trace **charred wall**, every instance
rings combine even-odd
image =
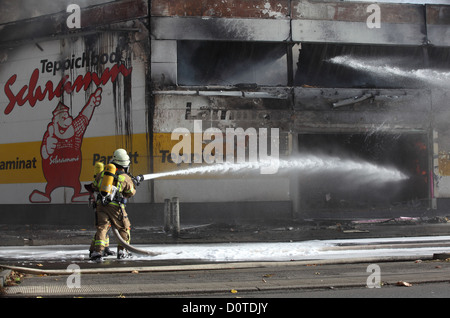
[[[367,4],[336,1],[153,1],[151,13],[152,37],[152,80],[155,96],[155,132],[168,133],[175,127],[192,127],[192,119],[203,118],[209,127],[280,127],[288,137],[290,156],[303,148],[309,141],[324,149],[331,145],[344,148],[349,139],[353,140],[350,154],[369,160],[376,159],[402,169],[401,157],[410,163],[419,160],[425,171],[427,183],[411,181],[394,197],[384,200],[375,195],[357,208],[365,207],[369,213],[377,201],[387,211],[419,201],[420,211],[436,207],[436,199],[445,197],[444,191],[438,195],[440,176],[437,172],[438,143],[445,147],[445,104],[446,88],[411,75],[417,70],[426,69],[448,72],[449,42],[441,33],[448,28],[448,7],[438,5],[380,4],[382,28],[367,28]],[[295,213],[313,213],[326,207],[314,201],[313,191],[302,186],[301,194],[296,193],[299,180],[289,180],[285,186],[268,184],[257,190],[272,194],[269,200],[290,200]],[[331,62],[334,58],[343,56],[354,59],[369,67],[363,68],[352,67],[347,61],[340,63]],[[375,72],[375,68],[387,65],[402,72],[395,74]],[[421,152],[414,150],[415,143],[424,143],[425,150]],[[274,186],[290,193],[287,197],[274,190]],[[195,116],[185,117],[186,106]],[[324,136],[330,137],[330,143],[320,143]],[[388,148],[380,152],[380,143]],[[279,72],[272,75],[272,67]],[[447,159],[441,154],[441,163]],[[343,205],[340,210],[351,208]],[[231,194],[228,201],[234,200]]]
[[[427,209],[430,203],[429,198],[430,168],[428,148],[429,139],[427,134],[413,133],[406,134],[378,133],[347,133],[337,134],[330,133],[326,134],[298,134],[299,152],[316,154],[355,160],[359,162],[368,162],[378,166],[394,168],[410,177],[400,182],[375,183],[364,183],[363,180],[349,178],[348,174],[340,173],[332,173],[299,176],[299,195],[305,198],[300,202],[302,210],[310,212],[319,210],[328,212],[341,209],[367,211],[395,209],[402,211],[407,211],[411,209]]]

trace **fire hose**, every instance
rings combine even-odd
[[[146,255],[153,256],[161,255],[163,253],[158,253],[150,251],[143,250],[135,247],[127,243],[121,236],[117,229],[113,226],[112,225],[112,230],[116,237],[120,242],[120,245],[127,249],[128,250],[135,253],[140,254]]]
[[[121,236],[117,229],[113,226],[112,225],[112,230],[116,237],[120,242],[121,246],[125,247],[128,250],[135,253],[140,254],[146,255],[153,256],[161,255],[161,253],[158,253],[150,251],[143,250],[135,247],[126,242]],[[132,179],[136,186],[138,186],[144,179],[142,175],[138,175],[140,176],[132,177]]]

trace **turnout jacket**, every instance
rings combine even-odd
[[[116,197],[120,197],[112,200],[107,204],[117,205],[121,204],[121,197],[126,199],[131,197],[135,195],[136,191],[134,184],[130,176],[122,170],[117,170],[115,180],[113,184],[117,189]],[[94,191],[99,192],[105,171],[104,170],[97,175],[92,185]]]

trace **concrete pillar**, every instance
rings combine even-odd
[[[177,197],[173,197],[171,202],[171,206],[172,214],[171,212],[172,220],[172,233],[174,237],[178,237],[180,233],[180,224],[179,205],[179,198]]]
[[[171,231],[172,225],[172,212],[171,203],[170,199],[165,199],[164,202],[164,230],[167,234],[168,233]]]

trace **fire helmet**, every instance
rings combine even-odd
[[[124,168],[126,168],[128,167],[130,163],[130,159],[128,154],[126,150],[120,148],[116,150],[115,150],[113,154],[113,159],[112,157],[111,163],[118,165]]]

